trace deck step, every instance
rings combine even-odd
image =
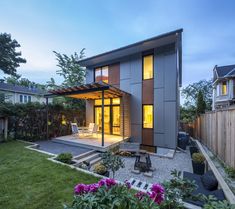
[[[89,162],[99,157],[100,157],[100,153],[96,152],[92,154],[78,160],[77,161],[78,165],[79,164],[85,161],[88,162]]]
[[[91,167],[92,166],[97,163],[101,161],[102,159],[103,158],[100,157],[96,158],[91,161],[90,162]]]
[[[96,153],[96,151],[94,150],[90,150],[92,151],[89,151],[74,157],[75,160],[79,160],[88,156],[94,153]]]

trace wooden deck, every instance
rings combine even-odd
[[[107,149],[112,147],[118,144],[123,141],[127,141],[128,139],[128,137],[123,138],[122,136],[112,135],[104,135],[104,146],[101,146],[101,134],[98,134],[98,136],[88,137],[80,137],[72,135],[63,136],[52,139],[52,141],[54,141],[58,143],[66,144],[76,146],[88,148],[100,151],[106,151]]]

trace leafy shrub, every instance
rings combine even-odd
[[[74,190],[75,194],[74,200],[71,207],[65,205],[65,209],[82,209],[86,208],[93,209],[111,209],[109,208],[116,209],[158,209],[164,200],[164,188],[159,184],[154,184],[151,189],[150,193],[139,192],[134,194],[130,190],[130,184],[126,183],[127,184],[117,184],[115,180],[111,179],[102,179],[98,183],[89,185],[81,184],[76,185]]]
[[[196,163],[202,164],[205,160],[205,156],[204,158],[203,154],[199,153],[194,153],[192,156],[192,160]]]
[[[218,201],[214,196],[210,196],[208,197],[204,196],[203,198],[206,203],[204,204],[203,209],[235,209],[235,205],[230,204],[229,202],[225,200],[223,201]]]
[[[225,169],[225,171],[228,175],[229,177],[235,179],[235,169],[231,167],[227,166]]]
[[[115,172],[119,170],[120,168],[124,168],[124,163],[122,159],[118,155],[114,155],[112,152],[108,151],[104,153],[101,156],[103,163],[103,164],[107,169],[112,171],[113,175],[113,179],[115,175]]]
[[[72,162],[72,157],[73,157],[71,153],[62,153],[60,154],[56,157],[56,161],[57,160],[64,163],[71,164]]]
[[[94,168],[94,172],[101,175],[105,174],[107,172],[107,168],[103,165],[105,164],[99,163],[95,165]]]

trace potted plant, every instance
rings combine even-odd
[[[194,153],[192,156],[192,161],[193,171],[194,173],[199,175],[203,175],[205,170],[205,157],[200,153]]]
[[[103,163],[99,163],[95,165],[94,168],[94,172],[100,175],[102,175],[108,177],[109,177],[109,172],[106,167],[105,167]]]
[[[189,148],[191,156],[191,158],[194,153],[199,153],[199,149],[195,146],[190,146]]]
[[[108,152],[103,153],[101,156],[103,164],[107,169],[112,171],[113,177],[114,179],[115,175],[115,172],[119,170],[120,168],[124,168],[125,165],[123,160],[122,160],[120,156],[114,154],[110,151],[106,151]]]

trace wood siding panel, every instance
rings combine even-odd
[[[153,79],[149,79],[147,80],[143,80],[142,87],[142,104],[153,104],[154,102],[154,81]]]
[[[114,85],[114,86],[119,88],[120,86],[120,64],[119,63],[115,64],[109,65],[109,84]]]
[[[148,145],[152,146],[153,144],[153,129],[144,129],[143,127],[142,132],[142,144],[147,145]]]

